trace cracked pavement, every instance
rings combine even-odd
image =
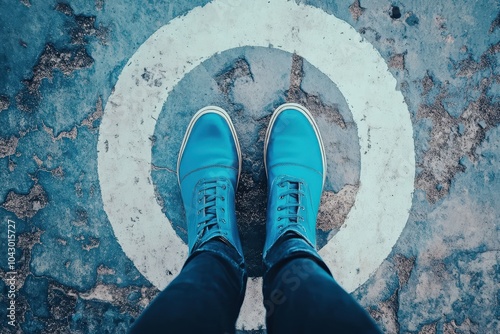
[[[0,326],[3,333],[123,333],[158,291],[125,255],[116,239],[103,207],[97,171],[97,148],[100,120],[122,69],[140,45],[158,28],[208,1],[121,2],[98,0],[88,2],[15,0],[2,4],[0,17],[0,140],[0,250]],[[494,0],[469,1],[344,1],[304,0],[298,2],[314,6],[347,22],[378,50],[392,73],[410,111],[417,164],[413,202],[405,229],[383,264],[353,294],[387,333],[431,334],[500,333],[500,234],[500,4]],[[342,228],[359,188],[361,154],[356,126],[348,105],[337,86],[302,56],[268,48],[242,46],[214,55],[186,75],[172,91],[156,123],[155,135],[151,137],[151,176],[157,200],[180,238],[186,240],[186,227],[175,173],[177,152],[191,115],[204,105],[217,104],[231,113],[243,150],[243,170],[237,196],[237,216],[250,276],[262,276],[261,254],[264,241],[266,189],[262,157],[263,136],[272,110],[284,101],[303,103],[314,114],[325,140],[329,171],[318,219],[318,247],[322,247]],[[7,220],[16,223],[16,326],[8,326]],[[145,69],[140,79],[161,87],[163,80]],[[266,333],[264,329],[240,333]]]

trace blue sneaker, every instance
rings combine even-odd
[[[311,246],[316,247],[316,219],[325,180],[327,167],[324,147],[319,130],[310,112],[303,106],[292,103],[286,103],[277,108],[272,115],[266,134],[264,145],[264,163],[268,181],[267,234],[263,253],[264,259],[269,250],[281,236],[287,233],[293,233],[306,240]]]
[[[208,241],[216,238],[234,247],[239,253],[243,255],[235,217],[235,194],[241,170],[241,152],[235,129],[228,114],[221,108],[210,106],[197,111],[189,124],[181,146],[177,166],[177,173],[187,220],[189,253],[191,254]]]

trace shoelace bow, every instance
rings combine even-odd
[[[278,205],[277,210],[281,212],[277,219],[280,221],[284,219],[288,219],[292,223],[298,223],[304,221],[304,217],[299,212],[306,210],[302,204],[302,199],[305,195],[303,188],[303,183],[299,181],[282,180],[277,186],[282,189],[279,193],[279,198],[282,199],[286,198],[286,203],[279,206]]]
[[[224,196],[220,194],[220,189],[225,190],[227,186],[216,179],[202,184],[198,192],[198,202],[200,206],[197,213],[198,213],[199,218],[197,226],[197,233],[199,238],[207,231],[218,226],[217,211],[219,210],[223,212],[225,211],[224,207],[219,204],[217,206],[217,198],[220,198],[221,201],[225,201]],[[222,220],[223,224],[225,222],[223,218]]]

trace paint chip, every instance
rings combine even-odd
[[[0,138],[0,159],[15,154],[19,140],[19,138],[13,136],[7,139],[5,138]]]
[[[47,195],[45,191],[40,184],[35,184],[30,190],[29,194],[18,194],[13,191],[9,192],[5,201],[2,205],[3,208],[9,211],[14,213],[17,217],[21,219],[32,218],[38,211],[42,209],[48,204],[48,200]]]
[[[10,104],[10,102],[9,97],[4,95],[0,95],[0,112],[9,108]]]
[[[358,0],[356,0],[354,3],[349,6],[349,10],[351,14],[351,15],[355,21],[358,21],[359,17],[363,14],[366,9],[362,7],[361,8],[360,1]]]

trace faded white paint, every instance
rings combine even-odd
[[[127,256],[134,262],[140,272],[161,290],[178,274],[187,255],[187,247],[177,236],[156,201],[150,174],[151,153],[149,137],[154,133],[156,120],[172,88],[191,70],[215,54],[235,47],[248,46],[272,47],[302,56],[336,83],[347,101],[357,125],[361,152],[360,186],[355,203],[341,229],[320,252],[340,284],[348,291],[352,291],[368,279],[390,252],[406,223],[411,206],[415,168],[413,134],[410,116],[402,95],[396,88],[396,81],[389,72],[384,60],[376,50],[345,22],[317,8],[284,0],[216,0],[202,7],[195,8],[186,15],[175,19],[155,32],[137,51],[124,68],[106,106],[101,125],[98,146],[98,169],[104,207],[118,240]],[[238,323],[239,328],[253,329],[264,324],[261,290],[262,278],[249,280],[247,294]],[[145,68],[156,77],[163,77],[162,85],[158,87],[140,78]],[[168,269],[173,275],[166,275]]]

